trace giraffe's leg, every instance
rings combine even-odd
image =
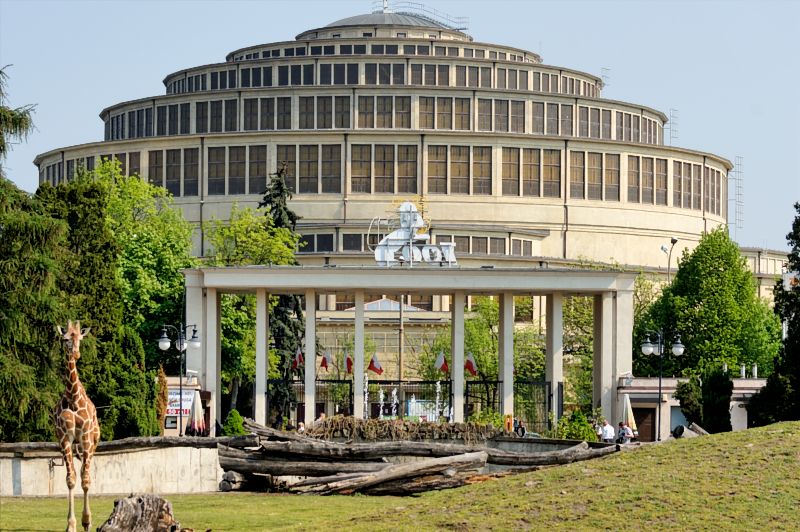
[[[62,448],[62,453],[66,469],[66,480],[69,493],[68,498],[69,505],[68,510],[68,521],[67,532],[76,532],[76,520],[74,510],[74,489],[76,482],[76,474],[73,462],[72,445],[68,439],[64,439],[61,444]]]
[[[82,519],[82,524],[85,532],[88,532],[91,526],[91,514],[88,494],[91,482],[90,473],[92,454],[85,450],[82,462],[82,469],[81,473],[82,487],[84,495]]]

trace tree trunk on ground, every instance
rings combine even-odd
[[[296,486],[292,488],[303,493],[324,495],[337,494],[351,494],[355,492],[361,492],[369,488],[389,482],[399,482],[418,477],[434,475],[453,477],[458,473],[467,470],[476,470],[486,465],[487,455],[484,451],[440,458],[434,458],[410,463],[390,465],[379,471],[364,474],[356,477],[339,479],[333,479],[319,483],[315,485],[307,484],[301,487]]]
[[[388,464],[384,462],[346,462],[287,460],[282,459],[274,460],[267,456],[257,452],[247,452],[220,445],[218,449],[220,467],[226,471],[235,471],[242,474],[266,474],[274,476],[324,476],[339,473],[347,473],[356,472],[360,473],[378,471],[384,469]]]
[[[180,523],[174,519],[171,502],[152,494],[139,494],[115,501],[114,508],[108,520],[98,528],[98,532],[170,532],[182,530]]]

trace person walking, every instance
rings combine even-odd
[[[608,420],[604,420],[602,428],[602,441],[606,443],[614,443],[615,437],[615,431],[613,426],[608,423]]]

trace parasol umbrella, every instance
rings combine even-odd
[[[199,390],[195,390],[191,408],[186,428],[185,433],[189,435],[193,435],[197,436],[204,435],[206,430],[205,419]]]
[[[623,403],[624,420],[626,424],[630,427],[633,432],[635,437],[638,437],[638,428],[634,417],[631,403],[630,399],[629,394],[623,394]]]

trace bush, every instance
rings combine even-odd
[[[689,424],[695,423],[703,427],[702,411],[703,407],[701,385],[698,377],[692,376],[689,381],[678,383],[674,397],[680,401],[680,409]]]
[[[766,386],[753,396],[747,406],[748,418],[748,426],[753,427],[764,426],[770,424],[794,419],[792,409],[793,391],[789,377],[774,372],[767,380]]]
[[[243,418],[236,409],[232,409],[226,417],[222,430],[222,436],[235,436],[248,434],[243,425]]]
[[[730,432],[732,429],[730,411],[730,402],[732,394],[733,382],[727,373],[717,370],[706,375],[702,384],[703,423],[702,427],[710,433]]]
[[[584,413],[580,411],[574,411],[568,416],[562,417],[558,422],[556,434],[559,439],[566,439],[592,441],[596,441],[597,439],[595,431],[592,425],[588,420]]]
[[[469,417],[468,421],[480,424],[493,426],[496,428],[502,428],[504,423],[502,414],[490,408],[482,409],[480,412],[476,413]]]

